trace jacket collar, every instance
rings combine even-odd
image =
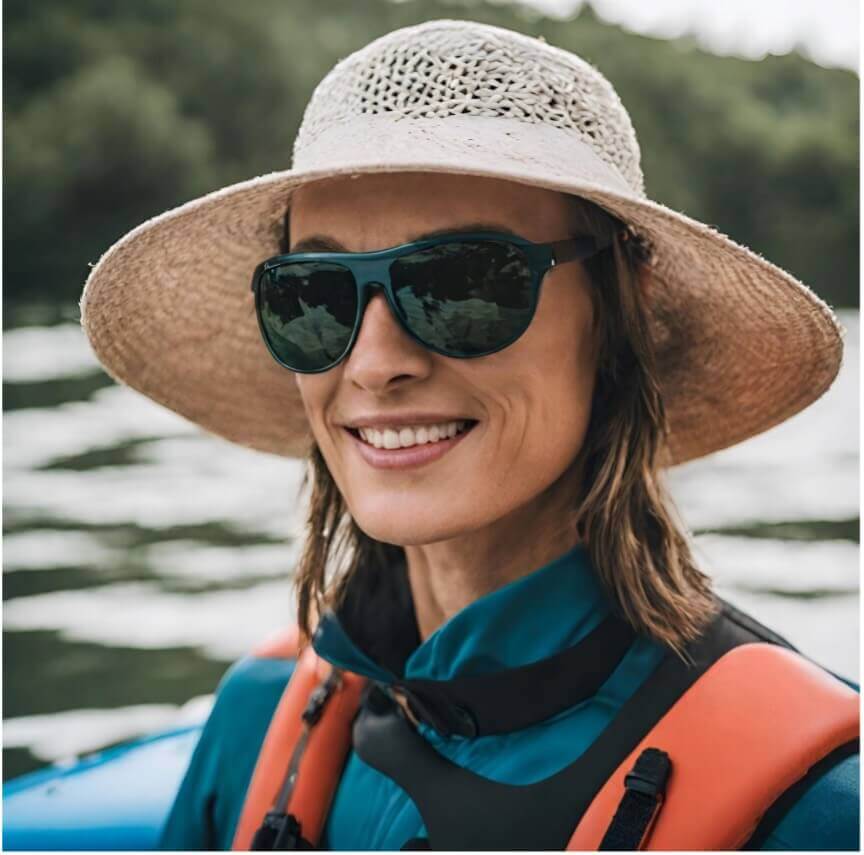
[[[579,544],[543,567],[482,597],[455,614],[421,644],[419,637],[404,565],[351,581],[340,608],[323,614],[312,640],[316,652],[335,666],[364,675],[386,691],[403,693],[416,717],[444,735],[475,736],[513,731],[550,717],[593,695],[622,659],[634,638],[631,627],[613,615],[592,568],[587,548]]]

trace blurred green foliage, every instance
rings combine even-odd
[[[5,307],[8,326],[16,310],[33,300],[75,306],[89,268],[116,239],[143,220],[215,188],[289,166],[292,141],[311,90],[338,59],[394,28],[435,18],[469,18],[520,30],[580,54],[610,78],[631,114],[640,140],[649,195],[674,208],[711,224],[796,274],[834,305],[858,304],[858,78],[853,72],[821,68],[797,53],[756,61],[710,56],[688,39],[668,41],[636,35],[600,21],[588,6],[571,20],[552,19],[513,4],[443,0],[246,0],[39,0],[5,0]]]

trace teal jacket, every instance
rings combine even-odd
[[[466,606],[409,653],[404,663],[404,677],[444,680],[522,666],[571,647],[593,630],[611,611],[584,548],[579,545],[552,562]],[[293,661],[246,657],[232,665],[218,686],[216,700],[164,828],[159,848],[175,850],[230,849],[246,792],[268,724],[293,669]],[[664,649],[645,637],[637,636],[626,654],[594,696],[547,720],[513,733],[475,738],[443,737],[421,725],[421,732],[436,750],[461,766],[490,779],[511,784],[530,784],[555,774],[584,752],[662,659]],[[363,761],[351,750],[321,840],[321,848],[336,850],[399,850],[408,839],[426,836],[422,818],[405,791]],[[792,806],[761,847],[770,850],[857,850],[859,846],[859,756],[855,753],[817,779]],[[327,614],[314,638],[315,652],[336,665],[387,683],[393,678],[393,670],[372,659],[352,641],[335,615]]]

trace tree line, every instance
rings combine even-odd
[[[851,71],[820,67],[798,52],[757,61],[710,55],[688,38],[666,40],[636,35],[599,19],[588,5],[568,21],[551,18],[519,5],[463,0],[249,0],[137,0],[133,3],[110,0],[8,0],[4,5],[5,53],[4,309],[40,300],[74,307],[90,267],[117,238],[145,219],[223,185],[290,166],[291,145],[312,88],[338,60],[389,30],[435,18],[468,18],[522,31],[578,53],[610,78],[631,115],[639,138],[649,196],[714,226],[800,277],[835,307],[858,304],[858,76]]]

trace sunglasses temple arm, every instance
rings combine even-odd
[[[553,251],[554,265],[558,265],[576,260],[583,260],[611,246],[613,241],[612,237],[604,239],[599,239],[592,236],[586,236],[551,242],[548,246]],[[618,234],[623,239],[626,232]]]

